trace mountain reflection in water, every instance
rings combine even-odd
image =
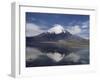
[[[30,67],[45,66],[52,66],[65,65],[69,65],[84,64],[89,64],[89,51],[88,47],[82,48],[78,48],[72,49],[60,47],[50,46],[44,46],[46,47],[42,46],[38,46],[33,47],[26,47],[26,67]]]

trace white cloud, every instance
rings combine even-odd
[[[38,56],[45,55],[43,53],[38,50],[33,48],[27,47],[26,50],[26,60],[34,60],[38,58],[40,57]]]
[[[77,36],[79,36],[85,39],[89,39],[89,35],[80,34]]]
[[[72,34],[77,34],[81,33],[82,30],[81,29],[78,25],[74,25],[76,26],[69,27],[67,30]]]
[[[86,39],[89,39],[89,21],[84,21],[86,22],[83,22],[81,26],[82,30],[81,34],[78,35]]]
[[[82,24],[82,28],[88,28],[89,26],[89,21],[84,22]]]
[[[39,34],[43,32],[44,32],[41,28],[40,30],[40,26],[37,25],[32,23],[27,23],[26,26],[26,36],[30,37],[28,36],[34,36]]]
[[[74,26],[66,26],[66,30],[67,30],[72,34],[77,35],[83,38],[88,39],[89,39],[89,21],[84,21],[86,22],[80,22],[78,26],[78,24]],[[74,22],[70,23],[73,24],[73,23]]]
[[[69,55],[64,58],[68,61],[78,62],[80,58],[80,56],[79,55],[74,53],[70,53]]]
[[[82,28],[87,28],[87,25],[83,25]]]

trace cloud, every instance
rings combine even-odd
[[[82,32],[89,32],[89,21],[84,21],[86,22],[82,22],[80,28],[81,26]]]
[[[86,21],[82,23],[82,28],[89,28],[89,21]]]
[[[32,17],[31,20],[32,22],[37,20],[37,19]]]
[[[72,34],[75,35],[82,37],[86,39],[89,39],[89,21],[84,21],[86,22],[80,22],[80,23],[75,25],[65,26],[62,25],[62,27],[63,27]],[[35,36],[47,31],[50,27],[49,25],[49,28],[47,24],[47,26],[41,25],[37,25],[34,23],[26,23],[26,36],[30,37],[31,36]],[[59,30],[55,30],[58,32],[59,32]],[[62,24],[58,24],[56,25],[60,25]]]
[[[70,53],[69,55],[64,58],[68,61],[77,62],[80,60],[80,56],[79,55],[74,53]]]
[[[26,50],[26,60],[34,60],[38,58],[40,57],[38,56],[45,55],[43,53],[36,49],[27,47]]]
[[[87,28],[87,25],[83,25],[82,28]]]
[[[74,25],[66,26],[66,28],[70,33],[81,37],[87,39],[89,39],[89,21],[84,21],[86,22],[80,22],[77,24],[73,26]],[[72,23],[73,25],[73,22]]]
[[[76,26],[69,27],[67,30],[72,34],[77,34],[81,33],[82,30],[81,29],[79,25],[74,25]]]
[[[80,36],[86,39],[89,39],[89,21],[86,21],[82,23],[81,27],[82,31],[79,35]]]
[[[26,26],[26,36],[29,37],[31,36],[35,36],[45,31],[41,29],[40,26],[37,25],[33,23],[27,23]]]

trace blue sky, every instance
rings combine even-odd
[[[43,32],[44,32],[49,29],[53,27],[55,24],[60,25],[70,32],[71,33],[75,35],[82,36],[80,37],[87,38],[88,40],[89,36],[89,15],[82,15],[76,14],[78,15],[74,14],[61,14],[45,13],[40,13],[26,12],[26,36],[32,36],[37,35]]]

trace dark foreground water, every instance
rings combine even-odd
[[[76,65],[85,64],[89,64],[89,48],[87,47],[81,48],[77,48],[70,50],[72,49],[66,48],[52,47],[42,47],[41,45],[41,48],[33,47],[26,47],[26,67],[35,67],[39,66],[37,67],[42,66],[51,66],[66,65]]]

